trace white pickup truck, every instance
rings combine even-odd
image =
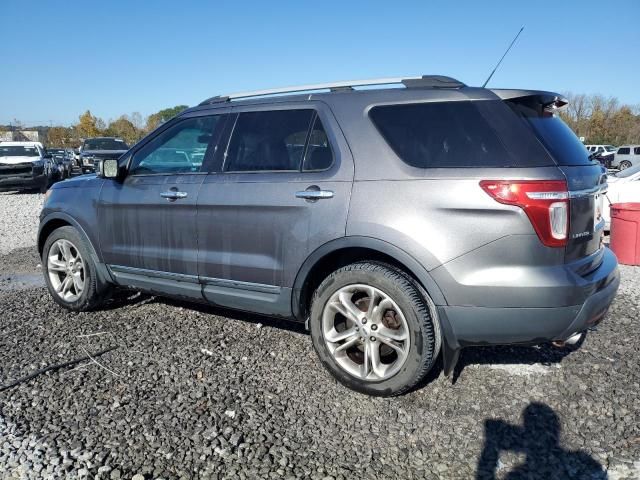
[[[51,159],[40,142],[0,142],[0,191],[15,190],[26,190],[35,189],[44,193],[51,184],[54,176],[54,165]]]

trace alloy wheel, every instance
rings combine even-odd
[[[49,251],[47,259],[47,273],[52,286],[57,295],[63,300],[70,303],[78,300],[84,291],[85,283],[85,264],[79,251],[75,245],[66,239],[60,239],[53,243]]]
[[[367,381],[380,381],[388,379],[395,375],[406,362],[410,348],[410,335],[407,321],[403,313],[396,303],[388,294],[377,288],[363,283],[342,287],[331,296],[325,305],[322,316],[322,329],[326,346],[337,364],[352,376]]]

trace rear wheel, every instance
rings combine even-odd
[[[624,170],[631,167],[632,166],[631,162],[625,160],[625,161],[620,162],[619,168],[620,170]]]
[[[439,326],[433,305],[427,294],[412,278],[390,265],[370,262],[361,262],[349,265],[338,270],[325,279],[315,292],[311,310],[310,328],[314,347],[325,367],[342,383],[350,388],[370,395],[391,396],[404,393],[420,382],[431,368],[439,352],[441,339]]]
[[[90,253],[91,249],[86,240],[72,226],[65,226],[57,229],[49,235],[44,245],[42,261],[47,287],[54,300],[60,305],[69,310],[78,311],[85,311],[93,309],[99,306],[108,298],[111,291],[110,286],[102,284],[99,280],[97,274],[97,267]]]

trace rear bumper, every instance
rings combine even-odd
[[[557,340],[565,340],[575,333],[580,332],[600,322],[606,313],[616,294],[620,281],[616,257],[609,249],[605,249],[602,256],[602,261],[596,269],[581,277],[581,282],[575,284],[575,289],[586,296],[582,303],[576,305],[547,307],[485,307],[463,306],[439,306],[438,310],[448,346],[453,349],[474,345],[517,344],[534,344]]]
[[[4,191],[22,189],[32,189],[39,188],[46,185],[48,180],[47,176],[43,174],[44,175],[30,176],[6,176],[0,177],[0,191]]]

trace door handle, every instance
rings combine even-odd
[[[165,192],[159,193],[161,197],[166,199],[169,200],[174,200],[186,198],[188,196],[187,192],[175,191],[167,191]]]
[[[311,201],[316,201],[322,199],[328,199],[333,198],[335,192],[328,190],[308,189],[304,191],[299,191],[295,193],[296,198],[299,198]]]

